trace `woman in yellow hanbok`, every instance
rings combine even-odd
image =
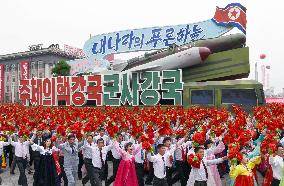
[[[260,164],[261,160],[260,156],[257,156],[248,161],[248,160],[247,156],[243,154],[243,157],[241,161],[236,165],[231,165],[230,172],[230,178],[235,180],[234,182],[234,186],[255,186],[256,182],[256,181],[254,178],[253,172],[252,171],[255,166],[259,164]]]

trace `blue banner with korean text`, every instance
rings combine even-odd
[[[231,27],[218,26],[211,20],[201,22],[192,24],[177,25],[175,26],[157,27],[129,30],[122,31],[99,35],[94,36],[87,41],[84,46],[84,51],[87,56],[92,58],[93,56],[99,60],[104,59],[106,55],[114,53],[121,53],[138,51],[155,50],[166,48],[174,44],[181,45],[193,42],[201,39],[205,39],[218,37],[222,35],[231,30]]]

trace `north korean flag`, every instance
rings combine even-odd
[[[246,34],[246,22],[247,24],[246,15],[246,8],[240,4],[238,3],[233,3],[228,5],[224,8],[221,8],[217,7],[216,10],[214,18],[212,19],[217,25],[229,27],[236,27]]]

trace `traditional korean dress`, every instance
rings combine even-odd
[[[215,144],[210,148],[205,151],[205,155],[207,160],[212,160],[216,158],[215,155],[216,154],[221,153],[225,148],[225,146],[223,142],[221,140],[217,146],[215,146]],[[222,186],[222,182],[220,178],[219,172],[217,168],[217,165],[211,165],[207,167],[210,169],[211,175],[212,175],[214,179],[213,181],[216,182],[213,184],[212,182],[212,185],[221,186]]]
[[[44,149],[44,147],[36,144],[32,144],[34,145],[31,145],[33,151],[39,151],[40,153],[40,159],[38,175],[36,175],[38,178],[37,183],[35,183],[35,186],[60,186],[60,181],[59,179],[55,160],[53,156],[53,152],[59,150],[54,147],[51,149]]]
[[[116,142],[114,142],[114,147],[121,156],[122,158],[120,162],[116,176],[114,183],[114,186],[138,186],[138,181],[136,173],[135,164],[135,157],[134,157],[141,149],[141,145],[133,150],[133,155],[131,155],[119,147],[119,144]]]
[[[234,184],[234,186],[253,186],[257,185],[255,181],[254,176],[252,171],[255,166],[260,163],[261,160],[260,155],[253,160],[251,160],[245,165],[241,164],[236,166],[231,166],[230,174],[230,178],[231,178],[235,179]]]

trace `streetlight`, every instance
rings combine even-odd
[[[257,62],[255,62],[255,80],[258,81],[258,73],[257,66]],[[265,59],[266,57],[266,55],[264,54],[260,54],[260,59]]]

